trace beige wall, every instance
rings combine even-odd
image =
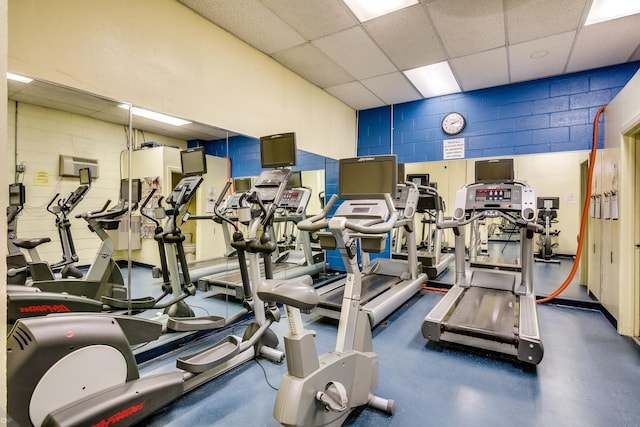
[[[295,131],[299,149],[334,158],[355,156],[356,150],[356,128],[355,111],[338,100],[217,27],[175,0],[122,0],[100,1],[70,0],[45,1],[31,0],[9,0],[9,43],[8,67],[11,71],[134,104],[138,106],[257,137],[285,131]]]
[[[544,154],[523,155],[514,157],[514,174],[517,179],[526,181],[534,190],[537,197],[560,197],[560,208],[558,212],[558,223],[552,225],[552,229],[557,229],[561,231],[557,241],[559,245],[554,251],[559,254],[575,255],[577,247],[577,236],[579,232],[579,222],[574,219],[581,216],[580,183],[580,164],[587,160],[589,152],[583,151]],[[429,173],[431,182],[437,182],[439,192],[445,201],[447,209],[445,217],[452,214],[456,191],[467,183],[474,181],[475,161],[479,159],[413,163],[405,164],[405,173]],[[445,240],[453,246],[453,233],[449,230],[445,230]],[[421,223],[416,230],[421,231]]]
[[[604,148],[599,155],[596,165],[594,192],[600,194],[606,191],[618,190],[620,220],[591,219],[589,224],[592,237],[589,264],[589,288],[618,321],[618,330],[621,334],[636,336],[640,335],[638,304],[640,293],[638,286],[638,279],[634,275],[634,265],[636,261],[634,232],[639,220],[635,208],[636,198],[640,189],[636,188],[634,179],[639,166],[635,161],[635,153],[637,149],[637,137],[640,133],[640,71],[629,82],[607,107],[604,114],[605,132]]]

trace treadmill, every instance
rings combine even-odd
[[[393,204],[398,216],[394,228],[402,227],[407,239],[408,259],[393,259],[378,257],[371,261],[368,253],[380,253],[384,248],[384,241],[369,239],[364,235],[357,234],[352,237],[361,239],[359,243],[362,268],[362,283],[360,301],[361,308],[368,316],[372,329],[418,292],[427,280],[427,273],[422,273],[417,258],[417,249],[414,225],[414,217],[419,197],[419,191],[415,182],[397,186],[390,194],[397,194]],[[333,216],[332,221],[342,217],[351,222],[366,224],[371,221],[380,219],[380,212],[388,212],[383,197],[384,191],[375,192],[372,188],[376,183],[366,183],[367,179],[361,177],[373,176],[367,169],[373,167],[374,162],[385,162],[387,157],[395,160],[395,156],[378,156],[340,160],[340,198],[345,200],[338,208]],[[313,312],[323,316],[339,320],[347,278],[341,277],[334,281],[326,282],[316,288],[320,300]],[[317,232],[323,249],[335,249],[335,239],[331,239],[331,232]],[[370,163],[357,159],[372,159]]]
[[[504,183],[477,183],[468,185],[457,191],[452,221],[438,221],[439,228],[452,228],[455,235],[455,284],[423,320],[421,331],[426,339],[436,342],[448,342],[514,356],[521,362],[534,365],[541,362],[543,355],[543,345],[540,337],[533,281],[533,236],[541,227],[536,221],[536,200],[534,191],[524,182],[512,181]],[[465,260],[465,226],[481,219],[500,217],[520,228],[522,271],[491,270],[478,267],[467,274]]]

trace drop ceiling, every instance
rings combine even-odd
[[[417,100],[424,98],[404,75],[402,71],[444,61],[448,62],[462,90],[468,91],[559,75],[640,60],[640,14],[584,27],[584,23],[593,0],[422,0],[417,4],[384,16],[360,23],[342,0],[177,0],[198,14],[242,40],[357,110]]]

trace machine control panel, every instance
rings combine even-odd
[[[287,211],[294,212],[300,214],[304,213],[308,204],[310,197],[310,191],[303,189],[294,189],[290,190],[285,190],[282,196],[278,205],[279,208],[286,209]]]
[[[386,220],[389,214],[387,206],[384,200],[345,200],[338,208],[333,217],[343,217],[348,218],[351,222],[363,224],[370,223],[382,222]]]
[[[462,219],[466,212],[485,212],[490,211],[519,212],[522,217],[529,220],[535,218],[535,194],[534,190],[527,186],[515,184],[475,184],[460,189],[456,194],[456,201],[453,215],[455,219]]]

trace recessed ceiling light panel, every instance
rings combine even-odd
[[[24,83],[30,83],[34,80],[30,78],[12,73],[8,72],[6,74],[6,78],[10,80],[16,81]]]
[[[447,61],[438,63],[405,71],[403,72],[407,77],[419,91],[426,98],[460,92],[461,90]]]
[[[372,19],[404,8],[418,3],[418,0],[343,0],[344,2],[352,11],[361,22],[364,22]]]
[[[640,0],[593,0],[593,2],[586,21],[585,26],[602,22],[640,13]]]
[[[131,114],[151,119],[157,121],[169,124],[175,126],[183,126],[192,122],[185,120],[163,114],[144,109],[137,107],[132,107]],[[125,109],[129,109],[129,104],[122,104],[118,107]]]

